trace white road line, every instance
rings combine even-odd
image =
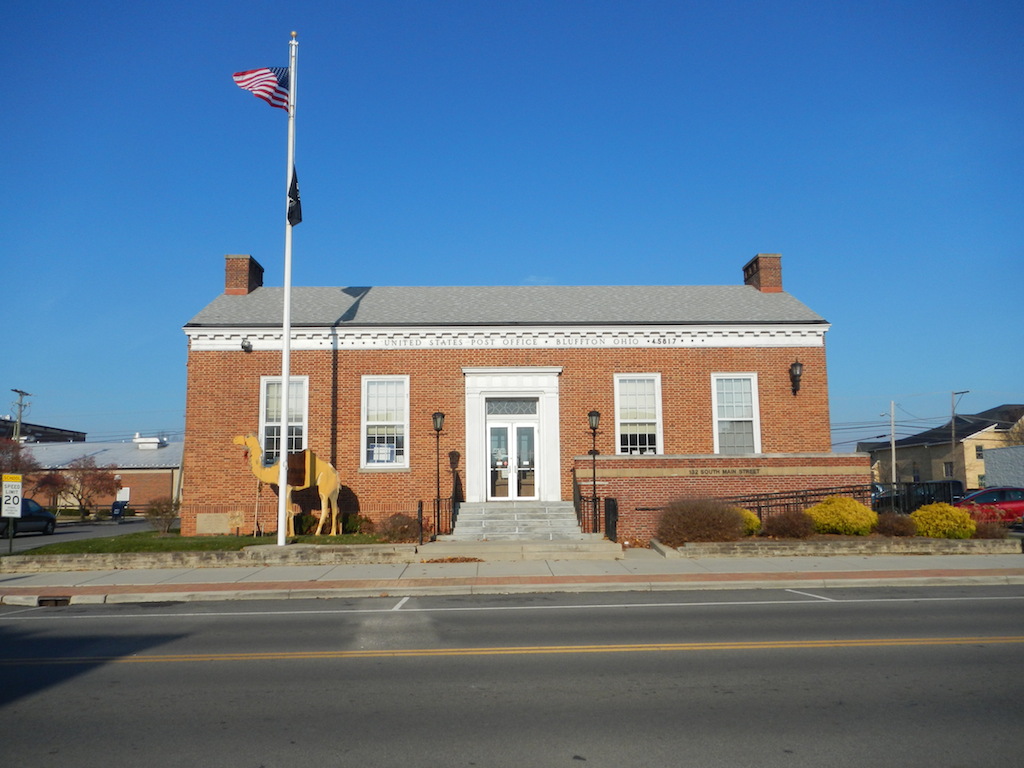
[[[401,609],[410,598],[408,595],[399,601],[396,605],[392,607],[391,611],[397,611]]]
[[[794,594],[801,595],[805,596],[828,602],[838,602],[837,600],[824,596],[792,589],[786,589],[786,591]]]

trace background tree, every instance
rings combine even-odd
[[[49,500],[49,506],[57,506],[60,496],[66,491],[67,485],[67,479],[59,472],[52,471],[38,477],[32,485],[34,494],[41,495]]]
[[[32,454],[19,443],[4,437],[0,442],[0,469],[4,473],[9,473],[27,475],[40,472],[41,466]]]
[[[64,475],[65,483],[64,494],[74,500],[83,514],[94,505],[99,497],[114,496],[121,485],[114,473],[115,466],[98,466],[92,456],[79,458],[69,463]]]

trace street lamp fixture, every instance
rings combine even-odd
[[[440,434],[444,426],[445,414],[439,411],[432,414],[433,428],[435,432],[436,458],[436,492],[434,508],[435,512],[435,535],[438,534],[440,521],[440,461],[439,442]]]
[[[791,382],[793,395],[795,396],[800,389],[803,372],[803,365],[799,360],[795,360],[790,366],[789,370],[789,374]]]
[[[592,433],[592,448],[589,453],[592,459],[592,492],[593,514],[593,527],[592,532],[597,533],[599,526],[599,517],[598,500],[596,488],[596,458],[598,454],[596,447],[596,433],[598,429],[601,415],[599,411],[595,410],[591,410],[588,414],[588,425]]]

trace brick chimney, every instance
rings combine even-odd
[[[225,295],[247,295],[257,288],[262,287],[264,269],[258,262],[249,255],[237,255],[229,254],[224,257],[226,261],[225,282]]]
[[[744,284],[749,285],[762,292],[782,292],[781,254],[759,253],[743,267]]]

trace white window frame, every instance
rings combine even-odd
[[[661,382],[661,373],[620,373],[614,374],[615,447],[616,455],[643,455],[629,453],[622,450],[621,441],[621,429],[623,423],[631,423],[630,419],[624,422],[621,418],[620,397],[620,381],[631,379],[649,379],[654,381],[655,413],[655,432],[656,446],[654,452],[645,455],[664,454],[662,389]]]
[[[301,395],[298,407],[301,417],[301,423],[289,421],[289,426],[301,426],[301,434],[300,443],[296,450],[305,450],[308,446],[308,428],[309,376],[290,376],[289,381],[289,400],[292,396],[293,388],[301,388]],[[267,393],[269,384],[281,384],[284,379],[280,376],[262,376],[260,382],[259,425],[259,434],[262,448],[265,455],[269,453],[267,444],[267,427],[281,424],[277,421],[267,422]],[[283,435],[282,440],[282,445],[287,444],[287,435]],[[282,407],[282,416],[287,412]]]
[[[717,385],[719,380],[726,379],[750,379],[751,385],[754,454],[761,454],[761,430],[759,406],[759,393],[757,373],[749,372],[724,372],[711,374],[712,417],[713,421],[713,439],[714,453],[724,455],[743,455],[741,454],[721,454],[720,439],[720,421],[734,421],[730,419],[720,419],[719,414],[718,392]]]
[[[363,375],[361,381],[360,422],[360,468],[367,470],[404,470],[409,468],[410,446],[409,422],[410,414],[409,406],[410,400],[410,377],[406,375]],[[404,454],[392,461],[367,461],[368,445],[367,437],[368,427],[374,424],[386,424],[382,422],[369,422],[367,418],[369,383],[399,381],[403,383],[403,403],[404,420],[386,423],[401,426],[404,448]]]

